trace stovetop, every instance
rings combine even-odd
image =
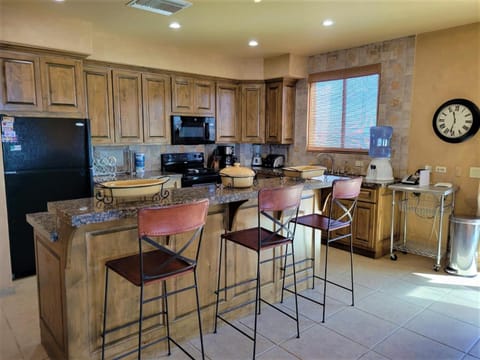
[[[180,173],[182,174],[182,186],[192,186],[202,184],[208,184],[217,182],[219,178],[218,172],[211,168],[206,168],[204,165],[205,160],[204,153],[200,152],[193,152],[189,153],[167,153],[161,155],[161,167],[162,171]]]

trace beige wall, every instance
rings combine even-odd
[[[439,165],[447,167],[447,174],[432,173],[433,182],[448,181],[460,186],[460,190],[457,195],[456,210],[458,214],[475,214],[477,190],[480,179],[469,178],[469,167],[474,166],[480,166],[480,133],[465,142],[458,144],[450,144],[442,141],[434,134],[432,126],[432,117],[438,107],[445,101],[455,98],[468,98],[480,107],[480,23],[445,30],[417,35],[411,123],[409,132],[408,161],[408,168],[410,172],[427,164],[432,166]]]
[[[1,157],[0,158],[0,224],[0,296],[4,293],[8,293],[11,287],[12,283],[11,277],[10,256],[9,257],[10,251],[8,238],[9,238],[8,232],[7,215],[5,192],[5,183],[3,173],[4,169]]]
[[[227,57],[220,52],[216,54],[166,47],[161,43],[161,39],[154,43],[105,32],[88,22],[79,19],[62,17],[53,18],[51,13],[46,13],[40,2],[29,1],[4,4],[0,1],[0,41],[71,51],[88,55],[89,59],[98,60],[192,73],[238,79],[263,79],[263,58],[246,59]]]

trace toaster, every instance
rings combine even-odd
[[[272,168],[279,168],[284,166],[284,155],[278,154],[271,154],[267,155],[263,162],[263,166],[265,167]]]

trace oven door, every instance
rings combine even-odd
[[[171,119],[172,124],[171,129],[171,137],[173,145],[185,145],[208,144],[213,144],[215,141],[215,118],[210,117],[192,116],[172,116]]]

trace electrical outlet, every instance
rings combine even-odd
[[[447,171],[447,167],[443,166],[436,166],[435,168],[435,172],[440,173],[446,173]]]
[[[470,167],[470,169],[469,174],[470,178],[480,178],[480,167]]]
[[[356,160],[355,163],[355,167],[363,167],[363,161],[359,160]]]

